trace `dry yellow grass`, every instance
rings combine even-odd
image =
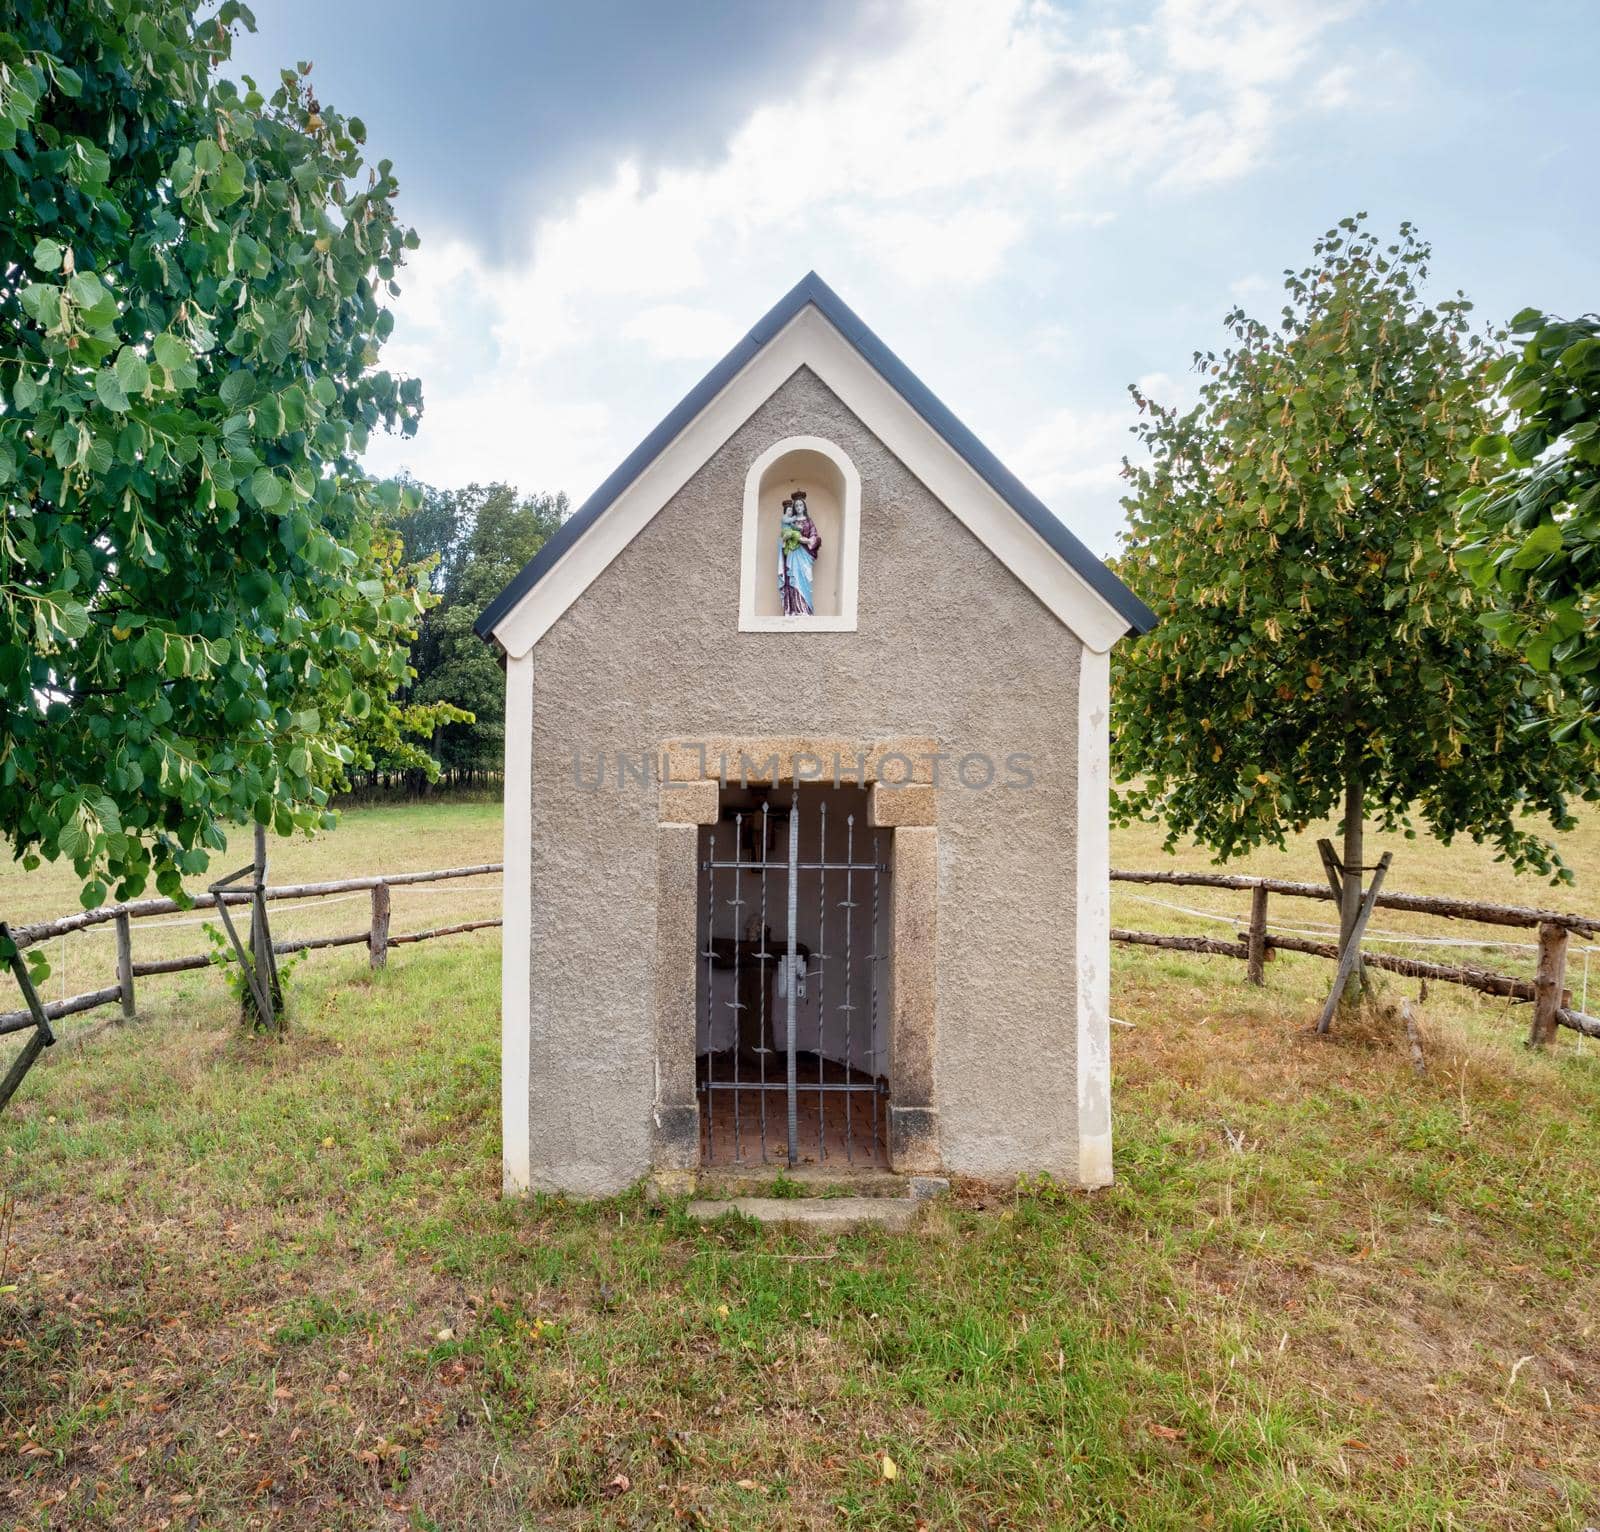
[[[1576,881],[1558,885],[1532,874],[1519,875],[1495,859],[1495,850],[1460,839],[1448,847],[1421,833],[1414,839],[1368,832],[1367,859],[1374,864],[1385,850],[1394,856],[1386,887],[1393,891],[1446,895],[1485,902],[1575,911],[1600,916],[1600,814],[1582,821],[1574,832],[1553,836]],[[1532,980],[1537,936],[1533,930],[1379,910],[1369,927],[1368,944],[1377,950],[1443,963],[1463,963]],[[1129,869],[1248,873],[1320,884],[1323,875],[1314,844],[1319,837],[1335,837],[1332,823],[1312,827],[1285,851],[1265,849],[1220,868],[1205,849],[1191,844],[1166,853],[1160,827],[1139,825],[1113,831],[1113,866]],[[1231,938],[1248,923],[1249,894],[1185,886],[1112,885],[1113,924],[1122,928]],[[1527,1024],[1527,1007],[1443,983],[1429,986],[1426,1012],[1437,1021],[1495,1020],[1512,1033]],[[1268,989],[1312,1015],[1331,985],[1332,965],[1323,959],[1279,953],[1267,969]],[[1231,992],[1237,977],[1218,971],[1243,965],[1217,956],[1169,962],[1174,955],[1117,948],[1114,965],[1117,975],[1155,974],[1212,975]],[[1271,926],[1316,940],[1335,940],[1338,920],[1332,903],[1272,895],[1268,906]],[[1568,983],[1580,1008],[1600,1006],[1600,945],[1574,937],[1569,954]],[[1380,974],[1378,982],[1388,996],[1419,994],[1418,982]]]
[[[447,804],[362,807],[345,812],[337,829],[316,836],[269,840],[269,882],[286,884],[499,862],[501,855],[501,809],[497,803],[453,802]],[[500,878],[489,876],[467,880],[394,888],[392,930],[397,933],[499,915]],[[9,858],[0,862],[0,917],[15,926],[72,913],[79,908],[78,883],[68,863],[46,864],[29,873]],[[115,952],[113,927],[106,923],[44,944],[52,970],[43,992],[47,1001],[114,983]],[[359,892],[314,899],[272,902],[270,919],[278,941],[365,930],[370,920],[370,895]],[[136,961],[152,961],[210,950],[202,925],[219,923],[207,907],[138,921],[133,928]],[[187,883],[192,894],[251,858],[251,833],[237,832],[227,852],[215,855],[208,873]],[[139,981],[140,1000],[187,992],[196,982],[192,975],[151,977]],[[18,1003],[7,999],[0,1011]]]
[[[349,809],[338,830],[313,838],[271,841],[271,881],[295,882],[498,861],[501,854],[501,810],[495,803],[441,803]],[[1577,883],[1559,886],[1495,863],[1493,850],[1460,840],[1448,848],[1427,837],[1371,836],[1371,861],[1387,849],[1395,853],[1390,888],[1600,913],[1600,815],[1558,840]],[[1445,962],[1455,960],[1531,978],[1534,932],[1382,911],[1373,922],[1372,939],[1383,950]],[[1229,937],[1247,922],[1249,895],[1189,887],[1142,886],[1113,884],[1113,924],[1134,929]],[[1313,882],[1321,878],[1314,840],[1333,831],[1326,825],[1313,828],[1287,851],[1263,850],[1220,870],[1203,848],[1191,845],[1166,853],[1159,828],[1139,825],[1113,831],[1113,864],[1123,868],[1250,872]],[[395,889],[393,929],[398,932],[498,914],[500,880],[492,878]],[[17,925],[77,909],[77,884],[68,865],[47,866],[30,873],[0,861],[0,916]],[[47,998],[56,998],[113,982],[112,928],[103,926],[50,942]],[[272,918],[279,939],[363,930],[369,918],[366,894],[314,901],[274,903]],[[206,950],[203,910],[137,923],[136,955],[146,961]],[[1269,966],[1269,988],[1310,1008],[1331,980],[1330,964],[1285,953]],[[1524,1022],[1525,1008],[1436,984],[1429,995],[1429,1011],[1438,1019],[1496,1015],[1512,1028]],[[1269,911],[1273,925],[1315,938],[1330,937],[1336,921],[1331,903],[1274,897]],[[1600,954],[1591,942],[1573,941],[1568,981],[1579,1006],[1600,1007]],[[1162,972],[1162,956],[1117,949],[1116,973]],[[1211,975],[1231,988],[1237,977],[1228,958],[1201,958],[1177,970]],[[141,980],[141,995],[180,994],[194,979]],[[239,849],[213,859],[217,876],[249,857],[247,836],[238,837]],[[1389,979],[1389,992],[1415,995],[1418,986]]]

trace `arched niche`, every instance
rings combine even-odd
[[[740,618],[740,631],[838,632],[856,629],[861,489],[859,474],[850,458],[834,443],[819,437],[795,436],[774,443],[753,462],[747,474],[744,494]],[[821,538],[813,579],[814,614],[783,615],[779,582],[779,532],[783,501],[797,489],[805,490],[809,514]]]

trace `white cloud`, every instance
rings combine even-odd
[[[809,267],[935,305],[944,290],[983,288],[1025,261],[1034,241],[1084,236],[1114,217],[1109,202],[1151,186],[1182,192],[1249,174],[1268,153],[1291,91],[1315,62],[1318,36],[1336,9],[1307,0],[1165,0],[1141,23],[1098,28],[1041,0],[918,0],[900,46],[870,59],[826,58],[738,125],[715,161],[643,174],[628,161],[532,226],[522,263],[494,266],[463,240],[428,240],[407,272],[388,364],[421,373],[427,408],[418,441],[376,446],[372,461],[452,483],[492,475],[585,494],[746,325]],[[1046,497],[1106,489],[1125,444],[1126,410],[1035,417],[1016,464]],[[1066,332],[1041,327],[1037,357],[1065,350]]]
[[[1112,550],[1121,520],[1118,504],[1122,490],[1121,461],[1136,446],[1128,430],[1134,414],[1127,408],[1082,410],[1067,408],[1053,411],[1030,430],[1004,458],[1017,475],[1097,553],[1103,556]]]
[[[1228,288],[1230,295],[1243,304],[1260,299],[1277,290],[1277,285],[1259,273],[1253,272],[1230,283]]]
[[[884,267],[910,286],[967,285],[987,281],[1001,269],[1011,248],[1022,238],[1026,225],[1020,213],[984,208],[941,216],[900,209],[879,212],[845,207],[838,215],[841,224],[861,247],[872,249]]]
[[[1217,0],[1162,0],[1156,19],[1171,63],[1178,69],[1217,76],[1238,85],[1255,87],[1287,81],[1305,64],[1320,33],[1333,22],[1347,18],[1358,6],[1347,0]]]
[[[1114,408],[1061,408],[1048,413],[1001,455],[1018,476],[1101,557],[1113,552],[1123,523],[1120,500],[1125,488],[1121,470],[1124,457],[1139,462],[1144,450],[1130,430],[1138,417],[1130,402]],[[1162,371],[1139,376],[1134,385],[1142,396],[1168,408],[1187,409],[1197,400],[1197,378],[1190,373],[1178,378]]]
[[[656,358],[712,361],[724,355],[739,337],[740,329],[727,315],[710,309],[680,304],[663,304],[644,309],[626,324],[622,333],[628,338],[642,341]]]
[[[1355,100],[1355,68],[1348,64],[1340,64],[1323,72],[1310,88],[1309,100],[1314,107],[1323,111],[1335,111],[1348,106]]]

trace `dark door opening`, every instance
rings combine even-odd
[[[865,788],[821,783],[724,788],[719,821],[701,831],[700,860],[697,1061],[702,1160],[705,1165],[887,1165],[890,878],[890,830],[869,827]]]

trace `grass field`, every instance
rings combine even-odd
[[[0,1122],[0,1182],[9,1210],[0,1299],[0,1509],[15,1527],[1005,1526],[1581,1528],[1600,1519],[1600,1315],[1592,1280],[1600,1233],[1600,1050],[1566,1036],[1548,1057],[1521,1047],[1526,1011],[1435,987],[1424,1007],[1427,1073],[1415,1077],[1393,1028],[1377,1012],[1321,1041],[1305,1033],[1330,965],[1284,957],[1255,991],[1235,961],[1119,950],[1114,985],[1118,1185],[1095,1195],[963,1187],[913,1235],[820,1239],[729,1224],[704,1229],[635,1197],[590,1207],[498,1200],[498,948],[491,933],[402,949],[377,977],[352,953],[315,954],[292,976],[293,1034],[282,1046],[239,1035],[220,979],[204,971],[145,986],[142,1021],[53,1049]],[[491,807],[362,810],[325,841],[275,850],[277,880],[494,860],[499,817]],[[1394,885],[1590,908],[1600,905],[1600,842],[1587,830],[1569,841],[1576,891],[1513,879],[1468,849],[1403,843]],[[71,888],[0,872],[0,912],[19,921],[71,909]],[[1118,893],[1117,923],[1199,931],[1204,921]],[[87,988],[109,940],[83,935],[64,945],[72,987]],[[396,930],[467,908],[451,892],[407,905],[396,892]],[[1237,918],[1241,899],[1156,888],[1171,903]],[[1157,865],[1154,835],[1118,836],[1119,865]],[[1310,850],[1249,866],[1312,878]],[[295,916],[359,928],[361,903]],[[1275,919],[1326,922],[1329,906],[1285,902]]]

